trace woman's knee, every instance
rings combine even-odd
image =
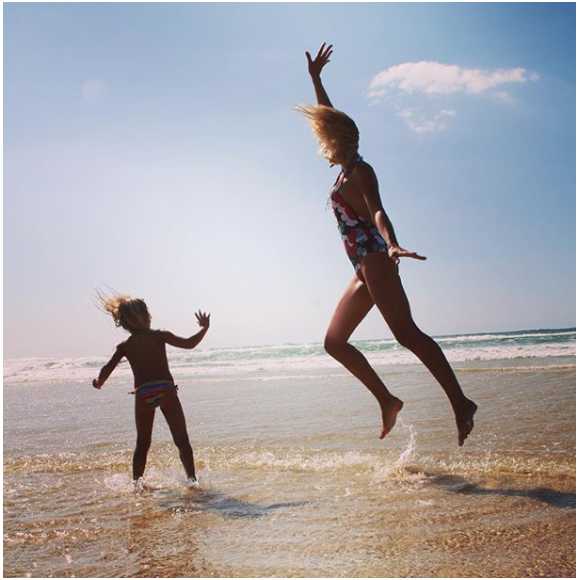
[[[425,336],[420,329],[413,324],[408,326],[392,329],[395,338],[400,345],[410,350],[413,350],[419,347]]]
[[[338,358],[342,353],[347,343],[343,340],[336,337],[335,335],[327,333],[324,340],[324,348],[327,353],[334,358]]]

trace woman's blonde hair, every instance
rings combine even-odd
[[[151,317],[146,304],[143,299],[133,297],[126,295],[117,295],[107,296],[103,293],[97,290],[97,295],[101,308],[107,313],[111,314],[115,322],[116,326],[121,327],[130,332],[150,329]]]
[[[359,141],[359,131],[354,121],[346,114],[336,109],[323,105],[312,106],[314,105],[303,104],[295,107],[297,111],[309,120],[313,132],[319,142],[319,153],[327,159],[335,163],[347,166],[354,160],[358,153]]]

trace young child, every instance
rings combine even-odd
[[[156,408],[160,408],[167,422],[188,478],[188,485],[196,487],[196,479],[193,455],[188,436],[184,414],[177,392],[177,387],[170,372],[166,352],[166,344],[185,349],[192,349],[200,343],[210,327],[210,315],[200,312],[195,314],[201,330],[188,338],[179,337],[168,331],[150,329],[151,319],[147,306],[143,300],[122,295],[116,295],[111,297],[99,296],[103,309],[112,315],[116,325],[131,333],[129,338],[117,346],[111,358],[101,370],[98,378],[93,380],[93,387],[99,390],[121,360],[126,357],[130,364],[134,375],[135,393],[135,417],[137,432],[137,441],[133,459],[133,477],[136,487],[140,484],[145,468]]]

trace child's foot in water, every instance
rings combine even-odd
[[[461,447],[474,428],[474,416],[478,408],[478,406],[472,401],[467,398],[460,408],[455,411],[456,417],[456,421],[458,432],[458,443]]]
[[[399,399],[391,395],[390,395],[380,403],[382,413],[383,427],[382,431],[378,439],[384,439],[394,426],[396,422],[397,416],[403,407],[404,403]]]
[[[191,490],[201,490],[201,487],[198,481],[195,477],[191,477],[189,478],[188,478],[186,483],[186,487]]]
[[[139,478],[133,481],[134,487],[134,491],[137,493],[142,493],[150,490],[149,486],[146,485],[143,477],[139,477]]]

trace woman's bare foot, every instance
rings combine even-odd
[[[478,406],[472,401],[467,398],[459,409],[455,411],[456,417],[456,421],[458,432],[458,442],[459,446],[462,446],[464,442],[472,431],[474,427],[474,416],[478,408]]]
[[[383,429],[378,439],[384,439],[394,426],[396,422],[397,416],[403,407],[404,403],[399,399],[390,395],[389,398],[379,403],[381,407],[383,424]]]

